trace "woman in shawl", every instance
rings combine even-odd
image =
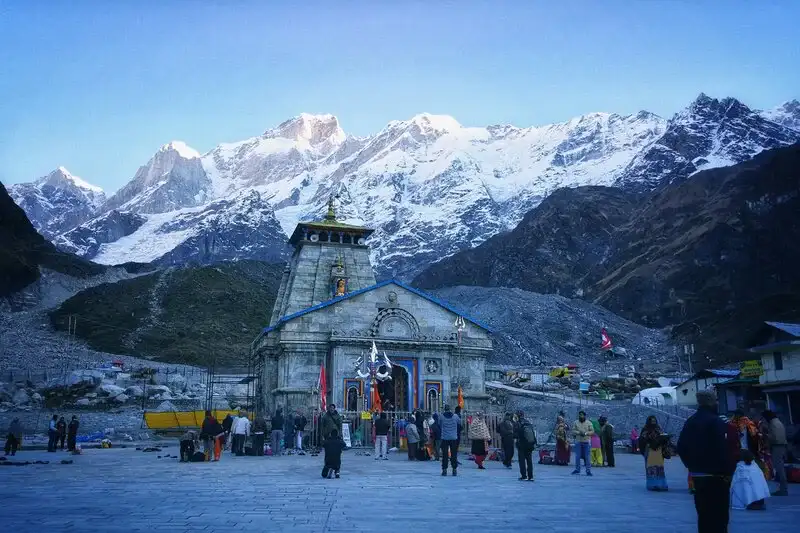
[[[568,466],[571,458],[570,453],[570,447],[568,439],[568,427],[563,416],[558,416],[555,431],[556,443],[555,464],[563,466]]]
[[[591,450],[590,454],[591,458],[591,465],[594,467],[603,467],[603,458],[600,434],[601,429],[598,420],[590,420],[594,429],[594,433],[591,437]]]
[[[488,454],[488,444],[491,439],[488,427],[483,417],[482,413],[476,413],[471,422],[468,432],[469,439],[471,440],[471,452],[479,469],[486,469],[483,465],[485,459]]]
[[[765,478],[768,481],[772,479],[772,473],[773,469],[772,465],[771,454],[768,437],[769,426],[767,420],[763,418],[759,422],[758,426],[760,435],[759,442],[759,453],[758,458],[761,463]]]
[[[642,429],[639,439],[639,447],[645,459],[646,467],[646,484],[647,490],[654,491],[667,491],[668,487],[665,475],[664,467],[665,453],[669,443],[669,438],[658,425],[656,417],[651,415],[647,419],[645,426]]]

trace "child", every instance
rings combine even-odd
[[[741,458],[736,467],[731,486],[731,505],[733,509],[762,510],[766,510],[765,499],[770,496],[770,492],[762,471],[754,461],[754,455],[748,450],[741,450]]]
[[[323,446],[325,453],[324,466],[322,472],[322,477],[330,479],[332,474],[335,474],[336,479],[340,477],[341,459],[342,453],[345,447],[344,441],[340,438],[336,429],[332,429],[329,438],[325,440]]]

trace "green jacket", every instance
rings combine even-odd
[[[332,414],[326,412],[322,417],[320,422],[321,430],[323,438],[327,439],[332,431],[336,429],[341,438],[342,432],[342,419],[340,414],[336,411]]]

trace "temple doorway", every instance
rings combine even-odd
[[[391,374],[393,379],[378,383],[378,390],[385,410],[398,411],[410,411],[410,399],[408,393],[409,379],[408,370],[399,365],[393,365]],[[385,373],[386,367],[383,366],[378,370]]]

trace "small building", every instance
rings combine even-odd
[[[760,355],[763,372],[759,379],[759,387],[765,395],[768,408],[774,411],[785,423],[792,424],[800,423],[800,324],[777,322],[765,322],[768,327],[766,336],[762,337],[763,343],[748,350],[752,353]]]
[[[697,392],[705,390],[720,383],[734,378],[738,376],[740,372],[738,369],[707,369],[698,372],[688,379],[679,384],[676,388],[677,398],[677,404],[684,407],[697,407],[697,402],[696,396]]]

